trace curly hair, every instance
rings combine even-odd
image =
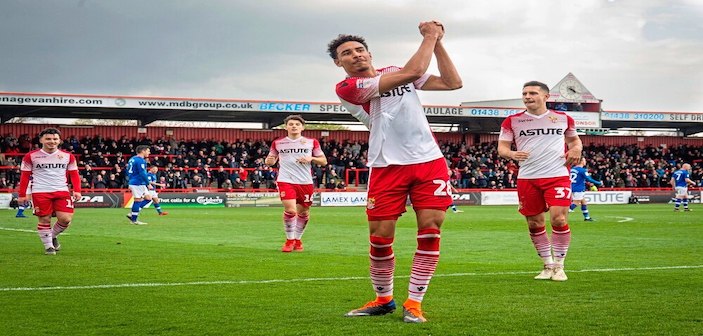
[[[54,128],[46,128],[40,132],[38,136],[40,138],[44,135],[48,134],[51,135],[58,135],[59,137],[61,136],[61,132],[58,129]]]
[[[338,56],[337,53],[337,48],[341,45],[347,42],[354,41],[361,43],[368,51],[368,46],[366,43],[364,38],[360,36],[343,34],[339,34],[338,37],[331,41],[328,45],[328,53],[331,58],[336,60]]]

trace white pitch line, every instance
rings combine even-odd
[[[621,222],[626,222],[634,220],[634,218],[628,217],[621,217],[617,216],[614,218],[620,218],[623,220],[619,220],[616,222],[623,223]]]
[[[246,284],[263,284],[280,283],[303,282],[342,281],[369,280],[368,276],[362,277],[349,277],[315,278],[280,279],[260,280],[234,280],[212,281],[183,282],[167,283],[136,283],[75,286],[33,287],[18,287],[0,288],[0,292],[29,291],[72,290],[91,289],[132,288],[141,287],[157,287],[180,286],[215,285]],[[637,271],[660,270],[687,269],[696,269],[703,268],[703,265],[695,265],[687,266],[672,266],[629,268],[586,269],[582,270],[568,270],[572,273],[600,272]],[[494,272],[480,273],[476,272],[466,273],[434,274],[435,277],[483,276],[535,274],[534,270],[532,271]],[[408,274],[403,276],[395,276],[395,278],[409,278]]]
[[[34,230],[20,229],[12,228],[8,228],[0,227],[0,230],[11,231],[22,232],[35,233],[38,231]]]
[[[37,233],[37,231],[36,229],[32,230],[24,229],[10,228],[0,227],[0,230],[9,231],[20,232],[33,233]],[[70,233],[62,233],[61,236],[70,235]]]

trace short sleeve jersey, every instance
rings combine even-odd
[[[149,183],[147,176],[146,161],[141,156],[135,155],[129,159],[127,167],[127,173],[129,176],[129,185],[148,185]]]
[[[75,157],[70,153],[61,150],[57,150],[52,153],[48,153],[41,149],[29,152],[25,155],[21,164],[21,170],[31,172],[32,175],[31,192],[36,193],[65,191],[69,191],[68,186],[67,171],[77,171],[78,169]]]
[[[680,170],[675,171],[672,176],[674,179],[676,188],[677,187],[688,187],[687,179],[689,179],[689,174],[687,170],[680,169]]]
[[[422,87],[431,75],[425,74],[416,81],[395,88],[387,92],[379,93],[379,84],[381,75],[401,70],[397,67],[389,67],[378,70],[377,77],[350,77],[337,84],[336,92],[343,106],[355,117],[364,123],[370,129],[368,156],[368,167],[383,167],[391,165],[407,165],[428,162],[443,157],[432,132],[416,91]]]
[[[277,181],[295,184],[313,184],[311,163],[300,163],[296,161],[299,157],[311,156],[315,157],[324,155],[319,143],[316,139],[311,139],[302,136],[296,139],[291,139],[288,137],[281,138],[274,140],[271,146],[269,155],[278,157],[279,163],[279,173]]]
[[[147,172],[147,177],[149,182],[151,183],[152,182],[157,182],[157,178],[156,174],[154,174],[149,172],[148,174]]]
[[[517,178],[525,179],[548,178],[552,177],[569,176],[569,169],[565,167],[565,154],[566,150],[565,137],[573,137],[577,135],[574,120],[565,113],[550,110],[539,116],[531,114],[526,111],[507,117],[502,123],[499,140],[515,142],[518,151],[524,151],[529,153],[529,158],[521,163]]]
[[[576,166],[571,168],[570,175],[572,192],[584,192],[586,188],[585,184],[588,174],[587,170],[583,167]]]

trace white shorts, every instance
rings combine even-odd
[[[145,194],[147,196],[149,191],[146,185],[129,185],[129,188],[132,193],[134,198],[144,198]]]
[[[585,191],[583,192],[573,192],[572,195],[572,199],[575,201],[579,201],[583,200],[585,195]]]
[[[155,190],[149,190],[148,193],[152,198],[158,198],[158,192]]]
[[[688,187],[675,187],[675,193],[677,197],[680,196],[687,196],[688,194]]]

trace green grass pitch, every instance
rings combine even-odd
[[[595,222],[585,222],[578,211],[569,215],[573,238],[566,265],[569,280],[563,283],[532,280],[542,267],[528,236],[525,223],[514,207],[483,206],[463,207],[464,213],[448,213],[443,230],[440,263],[423,304],[428,324],[403,324],[400,311],[381,317],[345,318],[343,314],[374,298],[368,274],[368,232],[363,208],[313,208],[310,223],[304,237],[305,252],[284,254],[279,251],[283,241],[282,208],[166,209],[171,215],[158,217],[153,209],[146,209],[140,219],[150,224],[143,226],[130,225],[124,215],[127,209],[79,209],[66,235],[61,236],[62,249],[57,256],[44,256],[34,218],[16,219],[12,210],[0,211],[0,335],[458,335],[703,335],[703,207],[694,203],[692,212],[674,213],[671,205],[590,205]],[[406,298],[408,277],[415,241],[414,216],[410,210],[399,221],[394,249],[397,257],[395,292],[399,305]]]

